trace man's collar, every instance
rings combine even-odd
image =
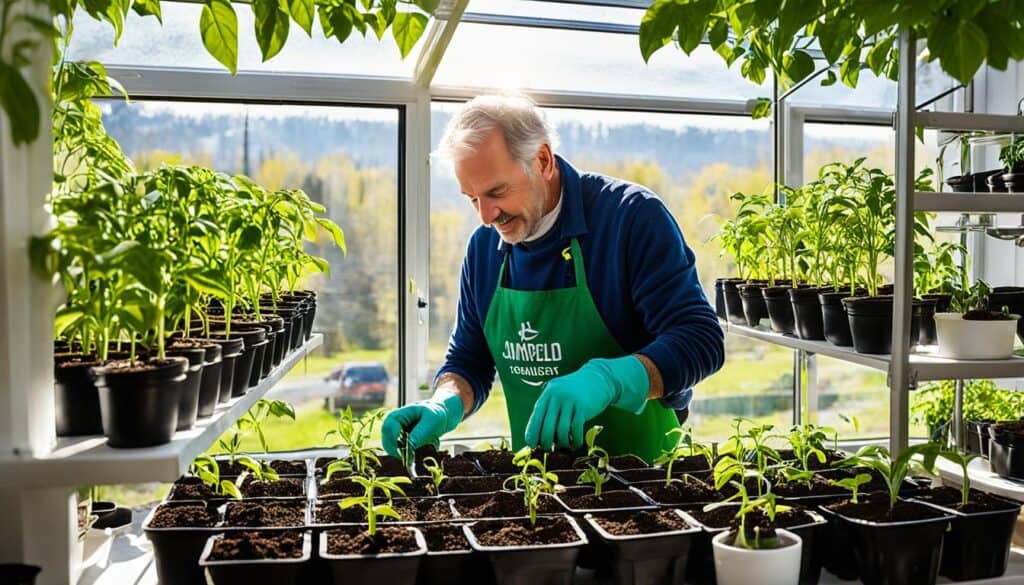
[[[587,234],[588,230],[584,213],[580,173],[567,161],[559,155],[555,154],[556,160],[559,166],[562,192],[562,209],[554,229],[559,229],[559,238],[563,240]],[[499,237],[498,250],[504,250],[506,243]]]

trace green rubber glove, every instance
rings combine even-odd
[[[637,356],[631,355],[613,359],[592,359],[575,372],[550,380],[536,403],[526,428],[525,445],[548,449],[554,446],[578,448],[584,444],[584,424],[612,406],[637,414],[645,408],[650,381],[646,369]]]
[[[402,430],[407,431],[409,447],[414,450],[427,444],[436,444],[442,435],[454,429],[462,420],[464,413],[463,403],[459,395],[453,392],[437,392],[431,399],[400,407],[387,415],[381,428],[382,436],[382,445],[387,453],[400,458],[398,443],[399,436]]]

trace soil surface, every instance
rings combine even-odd
[[[633,483],[663,480],[666,480],[666,470],[659,467],[648,468],[618,471],[614,472],[616,476],[628,483]],[[676,466],[673,466],[672,477],[680,480],[687,472],[679,471]],[[698,479],[702,479],[707,476],[710,472],[689,472],[694,477]]]
[[[204,349],[213,345],[211,342],[205,342],[200,340],[190,339],[182,339],[180,338],[175,340],[166,347],[169,349],[175,349],[184,348],[189,349],[202,348]]]
[[[351,554],[368,555],[375,555],[385,553],[406,553],[415,552],[419,548],[413,531],[406,528],[396,527],[379,527],[374,536],[370,536],[360,528],[331,530],[326,532],[328,553],[336,555],[347,555]]]
[[[423,534],[427,543],[428,552],[438,552],[463,551],[471,549],[468,541],[465,536],[461,525],[440,524],[438,525],[425,525],[418,527]]]
[[[847,489],[836,485],[819,475],[813,475],[809,484],[802,482],[788,482],[780,478],[775,481],[772,486],[772,491],[778,495],[784,497],[804,497],[813,496],[836,495],[841,496],[850,493]]]
[[[108,373],[117,375],[118,374],[135,373],[151,371],[177,363],[175,360],[166,359],[164,360],[153,358],[143,361],[140,358],[133,362],[129,359],[108,361],[104,366]]]
[[[1020,506],[997,498],[982,491],[971,489],[966,507],[962,505],[962,494],[960,489],[951,487],[940,487],[914,497],[919,499],[965,513],[977,513],[1013,509]]]
[[[879,523],[914,521],[935,518],[943,516],[942,512],[918,503],[898,501],[890,511],[888,498],[861,499],[857,505],[850,502],[841,502],[827,506],[830,510],[848,517],[861,519]]]
[[[735,515],[737,510],[737,506],[724,506],[710,511],[696,510],[688,510],[689,514],[706,526],[712,529],[716,529],[734,527],[738,525]],[[814,523],[816,519],[803,510],[796,508],[778,511],[775,518],[775,526],[782,528],[788,528]],[[766,516],[763,510],[757,510],[748,514],[748,519],[758,516]]]
[[[197,504],[164,504],[159,506],[152,518],[149,526],[153,528],[196,527],[214,527],[220,518],[216,509],[209,505],[195,503]]]
[[[586,471],[579,469],[573,469],[571,470],[556,470],[552,471],[558,478],[558,484],[571,489],[575,486],[590,485],[593,484],[579,484],[578,479]],[[608,481],[604,484],[603,489],[608,491],[615,490],[621,490],[626,489],[627,485],[620,481],[613,476],[609,475]]]
[[[101,362],[95,359],[95,356],[89,355],[80,355],[72,357],[68,357],[65,355],[57,354],[55,357],[55,367],[59,369],[82,367],[92,367],[101,365]]]
[[[875,492],[887,492],[888,488],[883,477],[877,470],[866,467],[855,467],[853,468],[840,468],[832,470],[822,474],[822,477],[828,480],[840,480],[847,477],[853,477],[862,473],[868,473],[871,477],[871,481],[862,485],[858,490],[859,494],[865,494]],[[907,495],[917,490],[917,486],[906,482],[900,487],[900,495]]]
[[[167,499],[171,501],[190,500],[224,500],[225,496],[215,494],[210,487],[205,484],[197,477],[183,477],[174,484],[169,494]]]
[[[1024,421],[1014,421],[1006,422],[1004,421],[995,423],[992,425],[997,433],[1006,433],[1014,435],[1017,437],[1024,437]]]
[[[347,496],[364,494],[364,488],[356,483],[350,478],[344,478],[333,479],[318,484],[318,496]],[[399,496],[414,497],[420,497],[436,495],[433,484],[426,478],[413,479],[411,484],[400,484],[403,494],[394,494]]]
[[[273,559],[298,558],[302,557],[303,549],[303,534],[299,531],[248,531],[242,532],[226,533],[223,537],[216,540],[209,556],[209,560]]]
[[[243,497],[249,498],[260,497],[299,497],[304,495],[303,482],[301,479],[291,478],[287,478],[271,481],[257,481],[248,477],[239,487]]]
[[[808,467],[812,470],[822,470],[831,468],[833,464],[841,461],[846,458],[846,454],[838,451],[830,450],[825,450],[826,461],[822,463],[814,456],[808,457]],[[796,457],[792,449],[783,449],[777,451],[784,461],[796,461]]]
[[[646,461],[634,455],[621,455],[612,457],[609,460],[609,466],[614,470],[643,469],[642,468],[650,467]]]
[[[380,461],[379,465],[368,460],[368,467],[372,467],[378,477],[383,477],[410,476],[409,472],[402,463],[400,459],[387,455],[379,456]],[[346,458],[342,459],[321,457],[315,461],[316,475],[321,477],[325,475],[327,466],[335,461],[342,460],[352,462]],[[334,477],[339,477],[341,472],[336,472]]]
[[[638,511],[605,513],[594,516],[594,520],[604,529],[612,535],[630,535],[651,534],[689,529],[689,525],[685,520],[671,510],[666,509],[655,511]]]
[[[485,521],[474,524],[470,529],[479,543],[484,546],[502,546],[506,547],[571,543],[579,541],[580,537],[564,517],[538,517],[535,525],[531,525],[528,519],[519,519],[503,521]]]
[[[964,313],[962,318],[965,320],[992,321],[1003,321],[1012,320],[1012,318],[998,311],[986,310],[971,310]]]
[[[453,498],[453,505],[461,517],[470,518],[493,518],[522,517],[527,515],[527,510],[523,501],[523,496],[521,492],[511,492],[502,491],[492,494],[483,494]],[[564,509],[552,498],[548,496],[541,496],[538,506],[538,512],[543,514],[564,513]]]
[[[540,449],[535,449],[533,453],[533,457],[543,462],[545,453],[547,456],[546,465],[546,469],[586,469],[586,451],[576,451],[565,449],[556,449],[551,452],[546,452]]]
[[[439,456],[434,458],[442,465],[442,470],[446,476],[479,476],[484,474],[471,459],[461,456],[452,456],[444,453],[443,457]],[[422,459],[417,459],[415,466],[416,474],[420,476],[429,477],[429,473],[425,467]]]
[[[453,516],[447,501],[435,498],[425,499],[392,499],[392,507],[400,515],[400,522],[444,521],[450,520]],[[342,510],[339,505],[339,500],[323,500],[317,502],[315,513],[315,521],[319,524],[352,523],[366,523],[366,512],[361,506],[355,506]],[[379,522],[397,522],[391,518],[381,518]]]
[[[221,477],[226,477],[237,476],[248,470],[248,469],[236,461],[232,462],[228,459],[220,459],[216,459]]]
[[[462,477],[450,477],[446,478],[441,482],[439,490],[440,494],[464,494],[494,492],[503,489],[506,478],[506,476],[496,475],[492,476]]]
[[[280,475],[305,475],[307,472],[307,466],[305,461],[297,460],[285,460],[275,459],[270,462],[270,466]]]
[[[300,527],[305,525],[305,518],[306,502],[302,500],[289,501],[230,502],[226,505],[224,526],[235,527],[259,528],[268,527]]]
[[[513,454],[509,451],[495,449],[476,453],[476,461],[483,470],[488,473],[499,473],[506,474],[518,472],[518,467],[513,464]]]
[[[559,498],[572,510],[597,510],[615,508],[625,508],[647,506],[652,505],[636,492],[624,490],[602,490],[601,497],[595,496],[591,487],[585,486],[580,488],[572,488],[565,493],[559,494]]]
[[[712,502],[721,500],[723,496],[705,483],[694,478],[687,481],[673,479],[667,486],[664,481],[634,485],[658,503],[668,505]]]

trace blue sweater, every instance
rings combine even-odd
[[[724,359],[724,335],[699,283],[694,257],[673,217],[658,197],[642,186],[593,173],[582,173],[558,156],[562,187],[562,208],[554,227],[540,239],[511,246],[507,271],[507,287],[522,290],[542,290],[575,285],[572,263],[564,260],[560,252],[577,236],[583,254],[589,287],[597,308],[612,336],[628,353],[640,353],[651,359],[662,374],[664,385],[663,405],[677,410],[689,406],[693,386],[720,368]],[[465,378],[474,388],[474,413],[488,397],[496,370],[482,330],[497,283],[498,273],[507,247],[496,230],[480,225],[471,236],[462,269],[456,324],[449,342],[446,359],[437,376],[450,371]]]

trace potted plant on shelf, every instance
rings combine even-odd
[[[914,287],[922,301],[922,315],[920,329],[917,341],[918,345],[934,345],[937,341],[935,314],[948,312],[954,294],[958,294],[966,285],[966,265],[960,266],[956,259],[958,254],[960,258],[966,258],[966,249],[958,243],[948,242],[934,242],[930,248],[915,245],[914,272]]]
[[[711,237],[720,241],[722,255],[727,255],[731,257],[736,268],[737,278],[720,278],[715,281],[716,299],[716,312],[721,308],[726,314],[718,316],[728,319],[732,323],[741,325],[748,324],[738,287],[754,277],[753,265],[757,262],[755,241],[759,236],[757,232],[763,228],[761,217],[764,207],[768,204],[768,200],[759,195],[749,196],[742,193],[734,193],[729,200],[739,202],[735,217],[724,221],[716,234]]]
[[[1012,357],[1015,334],[1020,315],[1010,313],[1007,307],[1003,307],[999,310],[990,310],[989,303],[990,287],[983,280],[978,280],[968,290],[956,295],[953,300],[952,308],[954,312],[935,314],[938,343],[938,355],[955,359],[1007,359]]]
[[[779,186],[777,196],[785,196],[785,202],[770,206],[767,213],[767,230],[771,235],[771,240],[765,248],[766,252],[770,251],[769,260],[773,254],[781,275],[781,282],[775,283],[771,282],[761,290],[773,331],[789,335],[794,334],[794,315],[789,291],[798,288],[803,276],[801,266],[804,244],[802,238],[803,227],[805,220],[803,207],[805,194],[802,189],[795,190],[784,186]]]

